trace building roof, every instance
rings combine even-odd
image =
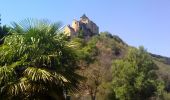
[[[88,19],[88,18],[84,13],[80,18],[84,19]]]

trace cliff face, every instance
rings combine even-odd
[[[85,37],[87,37],[99,34],[99,27],[92,21],[84,14],[82,17],[81,16],[79,21],[75,20],[73,20],[72,25],[73,26],[67,25],[64,29],[64,33],[68,35],[66,36],[72,36],[70,37],[77,36],[80,34]]]

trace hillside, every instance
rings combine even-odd
[[[73,44],[75,44],[74,48],[76,49],[76,52],[81,52],[77,54],[79,55],[81,60],[80,59],[79,65],[81,69],[77,72],[88,79],[87,80],[81,84],[81,92],[74,97],[73,96],[73,100],[90,100],[90,95],[95,95],[95,90],[96,91],[99,91],[96,93],[97,97],[96,96],[97,100],[102,100],[107,99],[107,98],[110,93],[109,86],[110,88],[110,83],[112,80],[112,70],[111,72],[112,61],[115,59],[120,59],[125,55],[128,48],[127,44],[117,36],[115,35],[111,35],[111,34],[107,32],[103,32],[98,35],[91,37],[88,41],[84,41],[84,38],[73,38],[70,43]]]
[[[170,65],[170,58],[169,57],[165,57],[163,56],[150,53],[151,56],[155,58],[161,62],[165,63],[166,64]]]
[[[77,44],[73,47],[78,51],[76,52],[80,52],[79,55],[81,55],[81,59],[83,59],[79,62],[79,66],[82,68],[77,72],[87,78],[87,80],[80,85],[80,87],[82,91],[77,94],[76,96],[72,96],[73,100],[90,100],[91,96],[96,95],[96,99],[99,100],[105,100],[109,99],[113,95],[110,89],[110,87],[112,79],[112,64],[115,60],[122,59],[127,55],[128,49],[133,48],[135,48],[127,45],[122,39],[117,36],[107,32],[103,32],[98,35],[91,37],[88,41],[84,41],[83,38],[73,38],[71,44]],[[169,72],[170,72],[169,58],[167,57],[160,56],[153,54],[147,53],[150,54],[152,59],[158,67],[157,75],[161,78],[161,81],[163,79],[166,85],[165,90],[168,91],[170,90],[170,80],[169,76],[170,76]],[[169,94],[165,92],[164,95],[165,100],[169,100],[166,98],[169,98]]]

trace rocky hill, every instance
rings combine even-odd
[[[80,68],[81,69],[77,72],[87,78],[87,80],[80,85],[82,91],[77,94],[77,95],[72,96],[73,100],[90,100],[92,95],[96,94],[96,96],[97,100],[107,100],[111,92],[110,89],[110,84],[112,80],[112,62],[118,59],[123,59],[127,54],[128,49],[130,48],[134,48],[125,43],[121,38],[108,32],[102,32],[98,35],[96,35],[92,37],[87,41],[82,38],[73,38],[70,43],[73,44],[76,51],[79,52],[80,58],[81,59],[79,63]],[[170,73],[169,75],[170,69],[170,62],[168,57],[165,57],[149,53],[151,57],[156,65],[158,66],[158,70],[157,73],[161,80],[162,79],[163,79],[166,85],[165,89],[166,91],[170,91]],[[165,98],[170,98],[169,94],[167,92]]]

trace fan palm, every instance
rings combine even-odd
[[[64,99],[64,93],[65,89],[72,91],[77,91],[77,86],[79,82],[80,76],[74,72],[76,68],[76,57],[74,52],[68,44],[64,35],[59,33],[59,24],[57,23],[51,24],[47,21],[43,20],[34,20],[28,19],[30,20],[25,20],[18,24],[16,23],[13,24],[12,35],[6,36],[4,43],[0,48],[0,90],[1,88],[0,94],[0,98],[15,99],[48,99],[57,99],[61,100]]]

